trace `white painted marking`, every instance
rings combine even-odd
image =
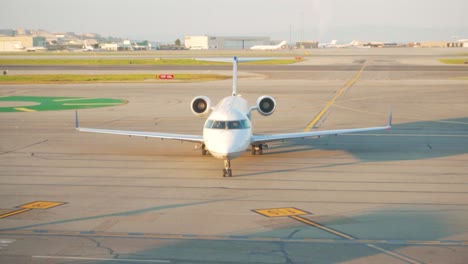
[[[169,263],[172,261],[166,260],[153,260],[133,259],[125,259],[105,258],[93,258],[83,257],[63,256],[32,256],[33,258],[52,259],[59,259],[80,260],[87,260],[106,261],[121,262],[142,263]]]
[[[17,240],[5,239],[0,239],[0,250],[4,249]]]

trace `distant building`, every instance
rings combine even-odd
[[[318,42],[316,41],[299,41],[301,42],[296,42],[296,48],[301,49],[305,49],[318,48]]]
[[[45,37],[37,36],[38,37],[33,37],[33,47],[44,47],[44,49],[47,45],[47,41]]]
[[[151,50],[152,48],[151,42],[150,44],[147,40],[144,40],[146,41],[138,42],[133,43],[133,50]]]
[[[249,49],[253,46],[258,45],[270,45],[270,37],[261,37],[229,36],[221,36],[223,37],[215,36],[185,36],[185,46],[187,49],[196,50],[216,49],[227,50],[238,50]]]
[[[19,51],[24,51],[26,48],[33,47],[33,37],[31,36],[20,36],[16,37],[0,37],[0,51],[6,52]]]
[[[197,49],[201,50],[205,50],[209,48],[209,37],[207,36],[186,36],[185,39],[185,46],[187,49],[191,49],[195,50]]]
[[[420,47],[430,47],[435,48],[433,47],[449,48],[453,48],[466,47],[464,42],[458,41],[425,41],[427,42],[422,42],[420,43]]]
[[[462,43],[462,47],[467,48],[468,48],[468,39],[462,39],[458,41],[458,42]]]
[[[119,49],[119,45],[116,43],[103,43],[105,44],[100,44],[100,48],[103,50],[112,51],[118,51]]]

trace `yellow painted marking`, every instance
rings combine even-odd
[[[22,213],[28,211],[32,209],[48,209],[65,204],[64,202],[58,202],[40,201],[30,203],[19,206],[20,209],[15,211],[0,215],[0,218],[5,218],[14,215]]]
[[[24,208],[19,210],[18,210],[8,213],[0,215],[0,218],[4,218],[18,214],[31,210],[28,208]]]
[[[254,211],[265,216],[270,217],[281,217],[290,216],[303,215],[307,215],[311,213],[291,207],[287,207],[289,208],[276,208],[266,209],[262,209],[252,210]]]
[[[62,202],[55,202],[41,201],[38,201],[34,202],[20,206],[21,208],[32,209],[48,209],[58,206],[65,204]]]
[[[18,111],[29,112],[36,112],[36,110],[25,108],[13,108]]]
[[[56,102],[71,101],[85,100],[89,100],[98,99],[96,98],[68,98],[66,99],[57,99],[52,101]]]
[[[304,223],[308,225],[310,225],[323,230],[325,231],[336,235],[347,239],[354,240],[355,238],[346,234],[343,233],[327,227],[313,221],[303,218],[299,216],[289,216],[292,218],[299,221]]]
[[[75,106],[92,105],[117,105],[122,103],[65,103],[62,105]]]
[[[364,64],[361,68],[357,75],[347,83],[346,84],[327,104],[321,111],[308,125],[304,130],[304,132],[309,132],[315,125],[325,114],[328,110],[334,103],[338,97],[342,94],[355,83],[362,73],[367,64]]]

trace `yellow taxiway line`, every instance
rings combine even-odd
[[[0,215],[0,218],[4,218],[18,214],[31,210],[32,209],[26,208],[22,208],[24,209],[20,209],[15,211]]]
[[[36,112],[36,110],[25,108],[16,108],[14,109],[18,111],[29,112]]]
[[[341,89],[339,91],[327,104],[319,113],[307,126],[304,130],[304,132],[309,132],[315,125],[325,114],[331,106],[332,106],[339,96],[343,94],[346,90],[352,86],[353,86],[360,76],[365,68],[367,64],[365,63],[364,63],[360,70],[356,75],[354,78],[347,82],[345,86]]]

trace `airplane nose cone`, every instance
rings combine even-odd
[[[235,147],[235,146],[224,144],[217,144],[214,146],[209,146],[209,150],[215,157],[223,159],[229,158],[233,158],[233,153],[235,153],[239,152],[238,148]]]
[[[215,157],[221,159],[231,159],[239,157],[247,148],[249,144],[246,144],[246,140],[242,137],[231,135],[231,136],[220,138],[217,140],[210,140],[205,143],[210,153]]]

